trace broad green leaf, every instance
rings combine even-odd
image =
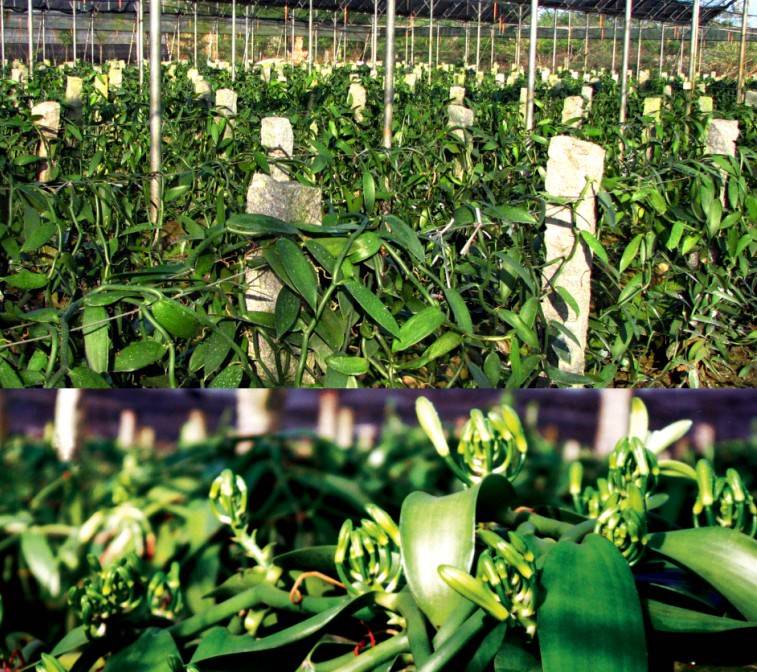
[[[61,593],[60,573],[58,565],[46,538],[42,533],[30,529],[21,534],[20,543],[22,555],[31,572],[39,583],[51,596],[56,597]]]
[[[637,254],[643,237],[641,234],[637,234],[626,247],[619,263],[619,272],[622,273],[634,260]]]
[[[466,304],[460,293],[456,289],[449,287],[445,287],[444,290],[445,297],[449,305],[458,327],[467,334],[473,333],[473,325],[470,313]]]
[[[106,380],[101,375],[82,365],[68,369],[68,375],[73,387],[85,389],[108,389],[110,386]]]
[[[580,314],[580,309],[578,304],[574,297],[570,293],[567,289],[561,286],[556,286],[556,291],[566,304],[573,312],[576,317]]]
[[[37,250],[45,244],[54,235],[57,230],[56,225],[52,222],[37,219],[37,223],[27,231],[25,229],[25,239],[20,252],[32,252]]]
[[[318,293],[317,278],[313,267],[304,254],[296,244],[287,238],[281,238],[276,243],[276,249],[282,262],[285,266],[286,272],[293,286],[305,300],[312,310],[316,311]]]
[[[595,534],[589,534],[580,545],[570,541],[561,541],[548,552],[541,578],[545,599],[538,611],[538,625],[539,641],[544,672],[575,672],[580,669],[595,672],[645,672],[647,668],[647,657],[643,619],[638,595],[632,574],[625,559],[611,542]]]
[[[392,344],[392,351],[397,352],[405,350],[424,339],[435,331],[444,323],[446,318],[442,312],[438,307],[433,306],[424,309],[407,320],[400,328],[397,338]]]
[[[649,547],[692,571],[711,584],[743,614],[748,620],[757,621],[757,541],[737,531],[719,527],[705,527],[651,534],[648,541]]]
[[[226,229],[236,234],[254,236],[279,235],[285,234],[292,235],[297,233],[296,227],[279,219],[259,214],[253,214],[241,213],[230,216],[226,222]]]
[[[165,346],[157,341],[147,339],[142,341],[138,341],[130,344],[116,354],[113,369],[116,372],[132,372],[143,368],[157,361],[162,358],[165,352]]]
[[[368,214],[372,213],[375,205],[375,182],[373,177],[370,172],[364,171],[362,176],[363,198],[365,210]]]
[[[4,389],[19,389],[24,387],[24,383],[18,375],[11,364],[6,360],[0,357],[0,387]]]
[[[170,188],[166,190],[163,196],[163,203],[169,203],[177,199],[186,193],[191,189],[192,185],[188,184],[184,185],[178,185]]]
[[[652,627],[656,630],[663,632],[696,633],[722,632],[743,629],[754,629],[757,635],[757,622],[743,621],[692,610],[675,606],[647,598],[644,602]]]
[[[216,389],[219,388],[235,389],[239,387],[242,381],[244,375],[244,371],[241,366],[237,365],[238,366],[228,366],[221,371],[213,380],[208,387]]]
[[[487,208],[487,214],[503,219],[506,221],[519,224],[536,224],[537,220],[524,208],[506,205],[498,205]]]
[[[520,339],[522,341],[531,348],[535,350],[540,349],[540,344],[535,330],[528,326],[524,321],[521,316],[507,309],[501,308],[496,311],[498,316],[506,322],[513,328]]]
[[[285,285],[280,291],[277,297],[274,311],[276,331],[276,337],[279,339],[289,331],[294,325],[300,312],[301,304],[299,297]]]
[[[82,323],[86,358],[90,369],[96,373],[103,373],[108,370],[111,342],[109,328],[110,323],[108,314],[105,307],[86,307],[82,312]]]
[[[416,260],[422,263],[426,263],[424,248],[415,231],[402,220],[393,215],[387,215],[384,219],[384,226],[386,230],[379,232],[381,236],[389,241],[397,243],[413,256]]]
[[[400,329],[394,317],[388,309],[374,293],[358,281],[355,280],[345,281],[344,285],[352,296],[363,309],[368,317],[385,329],[395,337],[399,335]]]
[[[137,640],[111,657],[105,665],[104,672],[175,672],[182,667],[182,659],[173,639],[167,629],[147,628]]]
[[[86,627],[81,625],[70,630],[55,646],[51,652],[51,655],[58,656],[74,651],[84,646],[89,640]]]
[[[260,653],[286,647],[298,642],[316,637],[333,621],[340,616],[354,613],[373,602],[373,595],[369,593],[353,598],[344,598],[339,605],[323,611],[301,622],[261,639],[255,639],[245,635],[232,635],[226,628],[218,627],[212,629],[202,638],[192,658],[192,663],[213,661],[217,666],[222,659],[226,661],[227,657],[240,654]]]
[[[47,285],[48,279],[46,275],[29,271],[26,269],[22,269],[17,272],[8,276],[2,278],[9,286],[21,289],[39,289]]]
[[[341,355],[332,355],[326,359],[327,365],[343,375],[352,376],[363,375],[369,371],[369,364],[368,360],[362,357]]]
[[[581,237],[591,250],[595,256],[602,260],[605,264],[609,265],[609,259],[606,251],[597,238],[589,231],[582,229],[579,232]]]
[[[421,492],[413,492],[403,502],[400,517],[400,530],[403,568],[408,585],[418,605],[436,629],[440,628],[451,616],[468,613],[472,604],[444,582],[437,572],[439,565],[449,565],[463,571],[470,572],[475,547],[475,529],[477,509],[485,515],[484,520],[491,520],[495,512],[491,510],[492,502],[497,501],[496,506],[506,508],[514,501],[514,494],[508,480],[498,475],[490,475],[473,487],[447,496],[437,497]]]
[[[162,299],[151,305],[151,310],[158,323],[171,335],[178,338],[191,339],[198,333],[201,327],[201,323],[198,319],[193,310],[174,300],[170,299]]]

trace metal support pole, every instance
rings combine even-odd
[[[691,24],[691,37],[690,44],[689,67],[689,79],[693,84],[697,77],[697,41],[699,32],[700,0],[693,0],[693,4]]]
[[[481,35],[481,24],[482,2],[481,0],[478,1],[477,24],[477,30],[476,53],[476,57],[475,61],[476,65],[476,71],[480,70],[480,57]]]
[[[150,171],[151,175],[150,196],[150,221],[155,228],[154,243],[158,242],[160,234],[160,221],[162,214],[161,141],[161,0],[151,0],[150,5]]]
[[[522,23],[522,7],[520,4],[518,7],[518,19],[516,40],[515,61],[518,67],[520,67],[521,53],[521,45]]]
[[[345,5],[344,10],[343,21],[343,54],[344,56],[343,60],[346,66],[347,60],[347,41],[348,9]]]
[[[631,29],[632,14],[633,4],[632,0],[626,0],[625,10],[624,35],[622,54],[621,91],[621,96],[619,116],[619,120],[620,124],[625,124],[626,119],[628,92],[628,73],[630,53]]]
[[[536,62],[538,30],[538,13],[539,5],[538,0],[531,0],[531,7],[529,39],[528,71],[527,90],[526,119],[526,130],[531,131],[534,126],[534,105],[536,74]]]
[[[176,32],[177,54],[177,61],[181,61],[181,13],[177,13],[177,28]]]
[[[468,68],[469,54],[469,23],[470,22],[466,21],[464,26],[465,30],[464,59],[464,66],[466,70]]]
[[[411,44],[410,65],[414,65],[415,40],[414,21],[415,17],[411,15],[410,19],[411,39]]]
[[[659,64],[658,73],[661,78],[663,70],[664,64],[664,46],[665,26],[664,22],[661,26],[660,40],[659,59]]]
[[[5,9],[4,4],[4,0],[0,0],[0,66],[4,69],[6,65],[5,42],[5,30],[4,13]]]
[[[737,102],[744,102],[745,94],[744,90],[745,74],[746,52],[746,42],[748,22],[748,0],[743,0],[742,19],[739,58],[737,88]]]
[[[95,13],[93,9],[90,15],[90,43],[91,47],[90,52],[91,62],[94,66],[95,59],[94,50],[95,35],[94,26],[94,21]]]
[[[139,76],[139,83],[140,91],[142,90],[144,82],[144,0],[137,0],[137,21],[138,25],[136,38],[137,44],[137,56]]]
[[[256,7],[253,3],[250,15],[251,15],[250,32],[250,59],[254,67],[255,61],[255,26],[256,22],[255,17],[255,11]]]
[[[232,24],[231,47],[231,71],[232,81],[236,80],[236,8],[236,0],[232,0]]]
[[[493,69],[494,65],[495,40],[495,28],[493,23],[490,28],[491,37],[490,54],[490,69]]]
[[[568,41],[567,43],[566,68],[570,68],[572,57],[572,14],[569,10],[568,15],[568,30],[567,37]]]
[[[193,2],[193,64],[196,69],[198,62],[198,35],[197,12],[197,1]]]
[[[617,41],[618,17],[614,17],[613,37],[612,52],[612,59],[611,72],[614,73],[616,68]]]
[[[642,46],[643,21],[639,21],[638,31],[637,48],[636,76],[637,80],[638,80],[640,73],[641,68]]]
[[[372,70],[375,70],[377,65],[377,50],[378,42],[377,38],[378,28],[378,0],[374,0],[374,9],[372,27]]]
[[[290,57],[291,61],[290,61],[292,65],[294,65],[295,43],[295,13],[293,8],[291,12],[291,53]]]
[[[441,26],[437,21],[436,34],[436,51],[435,64],[438,68],[439,64],[440,42],[440,38]]]
[[[72,7],[72,51],[73,61],[75,65],[77,61],[77,27],[76,23],[77,13],[77,0],[73,0]]]
[[[313,64],[313,0],[309,0],[308,29],[308,72],[311,73]]]
[[[706,32],[706,28],[702,28],[704,29],[700,29],[700,37],[698,51],[698,72],[703,72],[703,57],[704,53]]]
[[[587,11],[586,16],[585,28],[584,45],[584,63],[583,67],[584,73],[588,71],[589,44],[590,17],[590,15]]]
[[[41,34],[42,56],[42,62],[46,61],[46,12],[43,8],[41,11]]]
[[[332,51],[332,61],[335,66],[337,62],[337,14],[335,10],[332,17],[333,19],[333,28]]]
[[[244,12],[244,36],[243,59],[243,68],[246,72],[249,58],[249,5],[245,5]]]
[[[395,0],[387,0],[386,5],[386,48],[384,68],[385,69],[384,86],[384,115],[383,144],[385,148],[390,149],[392,145],[392,131],[394,88],[395,44]]]
[[[429,83],[431,80],[432,57],[433,39],[433,20],[434,0],[431,0],[430,5],[429,31],[428,58],[428,75]]]
[[[27,9],[27,24],[28,68],[30,78],[33,74],[33,5],[32,0],[28,0]]]
[[[554,10],[553,33],[553,38],[552,61],[552,72],[556,71],[557,59],[557,45],[558,23],[558,10],[556,9]]]

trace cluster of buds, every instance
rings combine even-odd
[[[148,518],[142,510],[130,502],[124,502],[108,510],[101,510],[94,513],[79,529],[78,539],[81,544],[91,543],[103,548],[100,559],[104,567],[120,560],[132,552],[139,557],[151,557],[155,543],[155,536]]]
[[[71,588],[68,598],[71,606],[86,629],[91,638],[104,636],[109,622],[132,613],[142,602],[144,595],[144,587],[137,566],[137,557],[131,554],[103,569],[94,555],[87,556],[91,574],[78,585]]]
[[[353,595],[360,595],[371,591],[394,592],[402,577],[400,550],[400,536],[398,526],[387,513],[375,505],[367,505],[366,510],[371,519],[362,519],[359,527],[355,528],[350,520],[345,521],[340,531],[334,560],[337,573],[348,592]]]
[[[248,533],[248,490],[243,478],[226,468],[212,483],[209,495],[211,509],[221,523],[229,526],[233,533],[233,540],[239,544],[246,554],[255,561],[258,566],[265,568],[271,567],[273,563],[273,543],[261,548],[256,541],[257,530]]]
[[[161,571],[155,573],[148,584],[147,593],[147,603],[151,614],[158,617],[173,620],[180,614],[183,608],[183,598],[180,588],[179,563],[173,562],[167,574]]]
[[[534,555],[520,535],[510,530],[507,541],[493,531],[479,530],[478,536],[487,548],[480,554],[475,577],[459,569],[446,565],[439,566],[439,573],[442,579],[456,591],[479,606],[496,619],[521,625],[531,638],[536,632],[537,574]]]
[[[456,450],[451,452],[440,420],[433,405],[428,399],[421,397],[416,401],[416,411],[419,422],[440,456],[442,457],[456,476],[467,485],[472,485],[480,481],[489,474],[498,473],[512,480],[519,474],[525,461],[527,450],[527,443],[521,422],[516,413],[511,407],[504,405],[491,411],[486,416],[479,410],[471,411],[469,420],[464,425]]]
[[[641,559],[646,542],[647,524],[647,497],[657,481],[659,470],[655,457],[637,437],[627,437],[619,442],[610,457],[610,469],[607,479],[598,479],[596,488],[589,486],[582,490],[583,468],[579,462],[571,464],[569,475],[569,489],[576,511],[596,521],[595,532],[613,542],[630,564],[634,565]]]
[[[717,477],[710,462],[703,458],[696,464],[696,474],[698,493],[693,509],[694,526],[718,526],[734,529],[753,537],[757,536],[757,506],[753,498],[745,486],[738,472],[732,468],[727,470],[725,476]]]

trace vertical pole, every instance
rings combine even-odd
[[[343,60],[346,66],[347,60],[347,39],[348,9],[346,5],[344,6],[343,25],[343,53],[344,57]]]
[[[177,28],[176,32],[177,54],[177,61],[181,61],[181,15],[180,10],[177,14]]]
[[[612,53],[612,57],[611,72],[614,73],[616,66],[617,42],[618,17],[616,16],[614,19],[613,36]]]
[[[664,22],[661,26],[660,38],[659,61],[658,75],[661,77],[663,71],[664,63],[664,46],[665,26]]]
[[[557,45],[558,23],[558,10],[556,9],[554,10],[553,33],[553,38],[552,61],[552,72],[556,71],[557,57]]]
[[[197,13],[197,1],[195,0],[193,3],[193,64],[195,68],[197,68],[198,62],[198,36]]]
[[[243,59],[243,67],[246,72],[248,67],[249,57],[249,5],[245,5],[244,12],[244,36]]]
[[[683,76],[683,64],[684,50],[683,29],[679,27],[678,31],[679,35],[679,45],[678,66],[677,70],[678,70],[679,75]]]
[[[142,90],[144,82],[144,0],[137,0],[137,20],[138,24],[137,39],[137,49],[139,76],[139,81],[140,91]]]
[[[584,45],[584,63],[583,67],[584,73],[588,71],[589,44],[590,17],[590,15],[587,11],[586,16],[585,28]]]
[[[384,91],[384,115],[383,144],[386,149],[391,149],[392,143],[392,131],[394,88],[395,42],[395,0],[387,0],[386,7],[386,50],[384,68],[385,72],[384,81],[385,86]]]
[[[373,0],[373,23],[371,27],[371,69],[375,71],[378,58],[376,51],[378,48],[378,0]]]
[[[150,220],[155,229],[154,242],[158,242],[160,234],[160,223],[162,207],[161,202],[162,195],[161,164],[161,0],[151,0],[150,5],[150,167],[151,177],[150,200]]]
[[[737,87],[737,102],[743,102],[745,95],[744,90],[745,74],[746,52],[746,41],[748,21],[748,0],[743,0],[742,19],[740,45]]]
[[[232,0],[232,24],[231,47],[231,71],[232,81],[236,80],[236,8],[236,0]]]
[[[621,96],[619,116],[619,120],[620,124],[625,124],[626,120],[628,89],[628,73],[630,53],[631,29],[632,14],[633,4],[632,0],[626,0],[625,10],[624,35],[622,54],[621,91]]]
[[[534,126],[534,98],[535,92],[536,70],[537,41],[538,35],[538,17],[539,5],[538,0],[531,0],[530,34],[529,39],[528,71],[527,90],[526,119],[526,130],[531,131]]]
[[[72,7],[72,51],[73,61],[75,65],[77,61],[77,27],[76,23],[77,13],[77,0],[73,0]]]
[[[332,51],[332,61],[335,66],[337,62],[337,14],[335,10],[333,13],[333,28]]]
[[[428,75],[429,83],[431,80],[432,57],[433,39],[433,20],[434,0],[430,0],[430,5],[429,31],[428,58]]]
[[[490,69],[493,69],[494,65],[495,37],[495,28],[493,23],[490,28],[491,39],[490,52]]]
[[[698,52],[698,72],[703,72],[703,57],[705,45],[705,38],[706,28],[702,28],[704,29],[700,29],[700,38]]]
[[[28,0],[27,7],[27,29],[28,63],[29,76],[33,76],[33,5],[32,0]]]
[[[644,21],[640,20],[638,25],[637,40],[637,52],[636,73],[636,77],[638,81],[640,73],[641,66],[642,46],[642,42],[643,22]]]
[[[295,45],[295,12],[293,6],[291,13],[291,64],[294,65]]]
[[[469,23],[470,22],[466,21],[464,26],[465,30],[464,59],[464,66],[466,70],[468,68],[469,54]]]
[[[692,16],[691,21],[689,67],[689,79],[692,83],[692,88],[697,76],[697,42],[699,31],[700,0],[693,0]]]
[[[251,12],[250,37],[250,58],[253,65],[254,66],[256,60],[255,55],[255,26],[256,22],[255,15],[255,6],[253,3]]]
[[[95,35],[94,26],[94,20],[95,12],[94,7],[90,15],[90,40],[91,48],[90,52],[91,62],[94,66],[95,59],[94,50]]]
[[[414,15],[411,15],[410,19],[411,39],[411,45],[410,64],[414,66],[414,52],[415,42],[414,19]]]
[[[440,42],[440,38],[441,26],[439,22],[437,22],[436,33],[436,51],[435,64],[438,69],[439,64]]]
[[[515,60],[518,67],[520,67],[521,53],[521,45],[522,23],[522,7],[520,4],[518,7],[518,20],[516,40]]]
[[[568,18],[567,49],[566,66],[569,70],[571,64],[572,56],[572,12],[568,11]]]
[[[405,24],[405,29],[404,52],[404,63],[407,64],[409,57],[409,24],[407,21]]]
[[[4,4],[4,0],[0,0],[0,67],[5,68],[6,63],[5,46],[5,32],[4,13],[5,9]]]
[[[41,11],[41,32],[42,54],[42,62],[46,61],[46,12],[43,8]]]
[[[308,29],[308,72],[311,73],[312,71],[313,59],[313,0],[309,0]]]
[[[480,57],[481,35],[481,22],[482,4],[482,0],[478,0],[477,25],[477,30],[476,53],[476,57],[475,61],[476,65],[476,71],[480,70]]]

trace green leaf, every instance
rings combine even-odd
[[[226,366],[213,380],[208,387],[216,389],[220,388],[231,389],[235,389],[239,387],[244,376],[244,372],[241,366]]]
[[[25,231],[26,236],[20,252],[30,252],[38,250],[41,247],[54,235],[57,230],[56,225],[52,222],[38,220],[36,224]]]
[[[226,222],[226,229],[234,233],[242,235],[256,236],[277,235],[292,235],[297,233],[297,227],[278,219],[264,215],[258,214],[253,214],[241,213],[230,216]]]
[[[162,299],[151,305],[153,315],[159,324],[171,335],[178,338],[191,339],[198,333],[201,327],[201,323],[196,316],[194,311],[180,303],[171,299]]]
[[[214,661],[217,666],[221,660],[236,654],[248,654],[274,650],[305,640],[311,639],[318,635],[333,621],[340,616],[351,614],[370,604],[373,600],[373,594],[367,593],[353,598],[345,598],[339,605],[323,611],[301,622],[261,639],[255,639],[245,635],[239,636],[231,634],[227,628],[217,627],[210,630],[201,640],[192,658],[191,663]]]
[[[652,627],[656,630],[662,632],[697,633],[703,633],[720,632],[743,629],[754,629],[757,633],[757,622],[743,621],[714,615],[679,607],[647,598],[644,602]]]
[[[26,269],[22,269],[12,275],[6,276],[2,279],[10,286],[20,289],[39,289],[48,285],[48,279],[46,275],[39,273],[31,272]]]
[[[525,224],[535,224],[538,222],[526,209],[507,205],[497,205],[487,209],[487,214],[500,218],[512,223]]]
[[[566,304],[566,305],[570,307],[576,317],[581,313],[577,302],[567,289],[561,286],[556,286],[556,291]]]
[[[455,289],[447,286],[444,290],[445,297],[453,314],[456,323],[461,330],[467,334],[473,333],[473,325],[469,310],[464,300],[459,292]]]
[[[362,375],[368,373],[369,369],[369,364],[368,360],[362,357],[341,355],[331,355],[326,360],[327,365],[343,375],[352,376]]]
[[[58,656],[74,651],[84,646],[89,640],[86,626],[80,625],[69,631],[55,646],[51,652],[51,655]]]
[[[345,281],[344,285],[352,296],[363,309],[369,318],[374,321],[395,337],[399,335],[400,329],[394,317],[380,299],[370,290],[358,281],[355,280]]]
[[[534,350],[540,349],[540,344],[536,332],[525,323],[521,316],[503,308],[499,308],[496,312],[499,317],[509,324],[513,328],[520,339],[522,341]]]
[[[51,596],[56,597],[60,594],[61,583],[58,565],[46,538],[42,533],[30,529],[21,534],[20,543],[22,555],[31,572],[39,583]]]
[[[622,273],[633,261],[637,254],[643,237],[642,234],[637,234],[628,245],[624,251],[619,264],[619,272]]]
[[[400,329],[396,339],[392,344],[392,351],[397,352],[405,350],[424,339],[431,334],[445,322],[446,318],[442,311],[437,307],[431,306],[414,315],[404,323]]]
[[[69,369],[68,374],[70,380],[73,387],[84,389],[107,389],[111,387],[106,380],[99,374],[93,371],[89,368],[85,366],[79,366]]]
[[[304,254],[296,244],[287,238],[281,238],[276,243],[276,250],[286,270],[288,276],[293,286],[305,300],[312,310],[316,311],[318,291],[317,279],[314,269]]]
[[[20,378],[12,366],[7,360],[0,358],[0,388],[7,389],[20,389],[24,387],[23,381]]]
[[[104,307],[87,307],[82,312],[82,323],[86,358],[91,370],[97,373],[102,373],[108,370],[111,342],[109,328],[109,317],[107,311]]]
[[[187,184],[175,186],[166,190],[163,196],[163,203],[169,203],[177,199],[181,196],[186,193],[191,189],[192,185]]]
[[[606,251],[597,238],[589,231],[582,229],[579,232],[581,237],[591,250],[593,254],[603,261],[607,265],[609,265],[609,259]]]
[[[372,213],[375,203],[375,182],[373,177],[370,172],[364,171],[362,176],[363,198],[365,210],[368,214]]]
[[[423,265],[426,262],[424,248],[415,231],[402,220],[394,215],[388,215],[384,217],[384,226],[386,230],[380,232],[380,235],[391,242],[395,242],[401,246]]]
[[[743,614],[748,620],[757,621],[757,541],[737,531],[719,527],[705,527],[651,534],[648,541],[649,547],[689,569],[711,584]]]
[[[276,300],[274,315],[275,315],[276,336],[278,340],[287,333],[294,325],[300,312],[301,306],[300,298],[286,286],[280,290]]]
[[[172,637],[166,629],[147,628],[136,641],[112,656],[105,666],[104,672],[174,672],[183,667],[181,656]]]
[[[541,578],[545,599],[538,612],[538,630],[541,655],[544,672],[574,672],[578,670],[590,670],[594,672],[644,672],[648,669],[643,618],[633,576],[626,561],[612,543],[596,534],[589,534],[580,545],[570,541],[561,541],[551,549],[547,555]]]
[[[489,508],[494,500],[503,508],[511,504],[515,496],[509,481],[500,475],[490,475],[473,487],[447,496],[437,497],[421,492],[413,492],[403,502],[400,517],[400,530],[403,568],[408,585],[418,605],[437,630],[452,616],[459,618],[468,614],[473,605],[443,581],[438,572],[439,565],[449,565],[465,572],[470,571],[475,549],[475,527],[477,509]],[[483,519],[491,520],[489,514]]]
[[[114,372],[132,372],[143,368],[157,361],[162,358],[165,352],[165,346],[157,341],[146,339],[148,340],[138,341],[130,344],[116,354],[114,362]]]

